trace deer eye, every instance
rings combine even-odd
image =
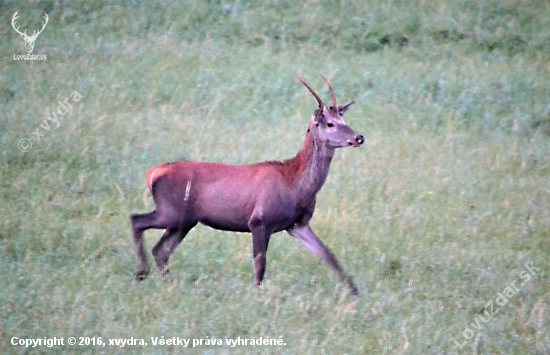
[[[328,123],[327,126],[327,127],[331,128],[334,127],[334,124],[332,123]]]

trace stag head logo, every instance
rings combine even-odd
[[[33,52],[35,42],[38,36],[45,28],[47,24],[49,19],[46,13],[44,15],[45,23],[44,21],[42,28],[42,29],[38,30],[40,31],[34,30],[32,35],[31,36],[27,35],[26,30],[23,34],[20,30],[19,32],[19,27],[16,27],[16,20],[18,17],[18,11],[16,11],[16,12],[13,16],[11,22],[12,26],[17,33],[20,34],[26,43],[26,50],[29,55]]]

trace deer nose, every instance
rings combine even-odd
[[[355,141],[356,141],[358,145],[362,145],[364,142],[364,137],[362,135],[358,135],[355,137]]]

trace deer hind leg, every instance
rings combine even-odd
[[[305,245],[308,249],[319,257],[335,271],[344,283],[346,283],[354,295],[358,295],[359,291],[351,279],[343,270],[338,263],[337,260],[330,250],[320,241],[308,225],[305,226],[293,227],[286,231]]]
[[[140,281],[145,279],[149,272],[149,268],[147,260],[143,238],[143,234],[145,230],[150,228],[149,224],[156,219],[156,211],[146,214],[135,214],[131,215],[131,221],[133,233],[133,239],[136,250],[137,262],[137,266],[136,279]]]
[[[145,251],[143,236],[144,231],[150,229],[171,229],[178,225],[178,219],[162,214],[156,210],[146,214],[135,214],[131,215],[131,221],[133,232],[133,238],[136,249],[137,263],[136,279],[140,281],[145,279],[149,273],[149,268]]]
[[[165,232],[161,238],[154,247],[152,251],[157,266],[165,276],[169,274],[168,261],[171,255],[187,234],[196,224],[195,222],[194,224],[187,226],[184,228],[168,228]]]

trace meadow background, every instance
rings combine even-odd
[[[550,0],[389,1],[331,0],[101,2],[93,1],[1,1],[0,6],[0,144],[0,353],[182,353],[181,347],[152,347],[150,337],[212,338],[282,338],[287,345],[267,347],[201,346],[187,352],[203,354],[550,354],[550,155]],[[297,72],[328,101],[330,95],[318,73],[331,78],[339,102],[357,101],[346,117],[349,125],[367,138],[364,147],[337,151],[327,182],[320,194],[312,226],[357,283],[362,295],[355,299],[327,267],[287,234],[274,235],[269,247],[265,288],[260,294],[253,287],[251,236],[195,227],[171,258],[173,282],[164,282],[156,269],[145,283],[134,282],[135,256],[128,215],[154,209],[144,179],[148,167],[180,159],[242,163],[291,158],[300,148],[315,101],[292,73]],[[9,344],[12,338],[70,337],[144,338],[148,347],[69,346],[28,350]],[[507,286],[518,279],[526,262],[540,268],[493,318],[476,329],[475,321]],[[21,30],[39,28],[45,11],[50,22],[36,41],[34,54],[46,54],[47,61],[16,61],[12,55],[25,53],[24,42],[9,24],[17,9]],[[84,97],[49,131],[39,127],[74,90]],[[21,138],[31,138],[32,149],[24,154],[17,146]],[[163,232],[146,232],[148,252]],[[38,142],[31,133],[38,129],[45,136]]]

